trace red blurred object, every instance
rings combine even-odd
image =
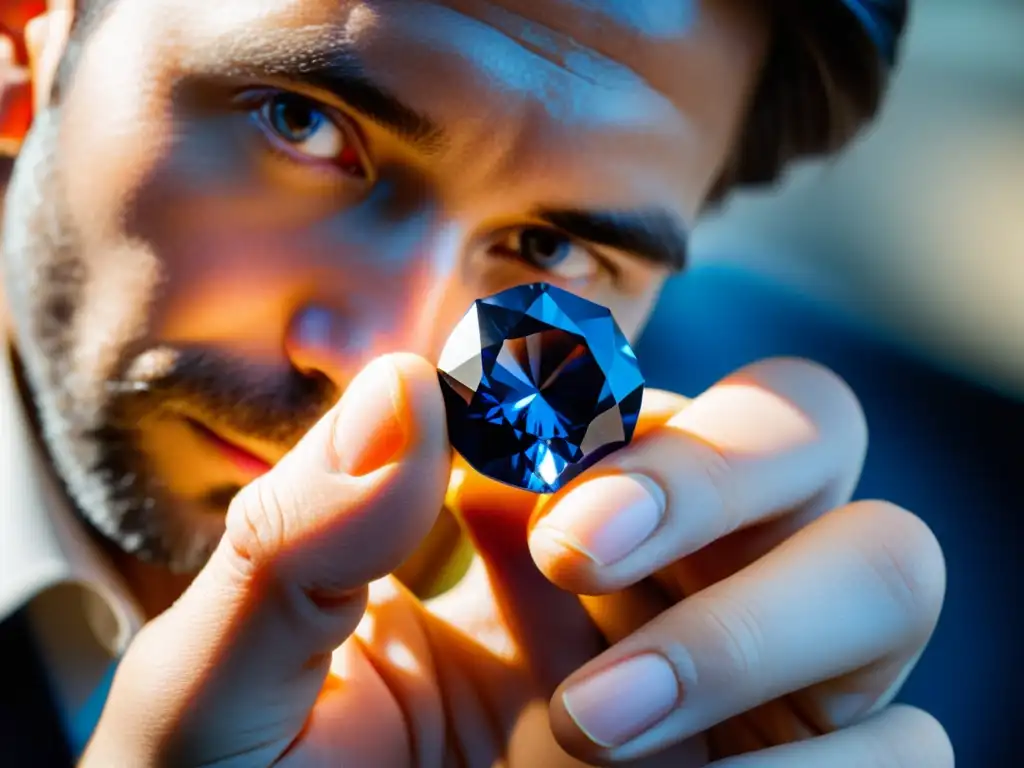
[[[31,82],[26,81],[5,85],[0,82],[0,145],[7,141],[18,142],[25,135],[29,128],[33,117]]]
[[[15,59],[17,63],[23,66],[27,65],[28,60],[24,37],[24,30],[29,21],[47,12],[47,0],[0,0],[0,36],[7,36],[13,41],[15,49]]]
[[[29,22],[47,12],[47,0],[0,0],[0,37],[9,40],[13,45],[14,61],[0,62],[0,152],[9,152],[12,147],[16,148],[32,123],[33,112],[31,83],[25,70],[28,65],[28,55],[25,38],[25,29]]]

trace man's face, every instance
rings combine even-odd
[[[387,351],[411,351],[435,360],[451,328],[475,299],[526,282],[551,282],[609,307],[628,336],[637,336],[666,277],[683,261],[686,233],[732,149],[767,45],[767,24],[748,0],[146,0],[122,0],[89,38],[59,107],[40,115],[10,190],[5,238],[8,284],[21,355],[36,393],[49,446],[74,499],[96,527],[127,550],[183,570],[200,566],[219,535],[227,499],[286,452],[371,358]]]

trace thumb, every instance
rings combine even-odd
[[[528,538],[532,517],[539,508],[544,498],[488,479],[467,468],[455,496],[454,506],[463,521],[481,560],[499,618],[522,659],[528,664],[535,679],[547,696],[569,675],[604,649],[604,639],[577,596],[556,586],[537,568],[529,550]]]
[[[442,400],[434,367],[418,357],[402,355],[379,359],[356,377],[341,400],[274,469],[244,489],[229,506],[224,537],[208,563],[175,605],[144,628],[123,659],[85,764],[197,764],[226,762],[257,766],[272,764],[298,737],[323,686],[333,650],[353,632],[365,610],[367,584],[393,571],[427,535],[442,505],[450,466]]]

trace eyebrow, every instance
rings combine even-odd
[[[394,94],[374,82],[367,76],[361,63],[350,49],[336,44],[326,50],[315,45],[296,45],[292,41],[283,45],[269,45],[258,51],[240,51],[236,45],[232,53],[232,61],[226,74],[233,77],[243,77],[264,80],[283,80],[295,83],[302,83],[330,94],[374,122],[389,130],[425,154],[434,154],[445,144],[445,135],[440,126],[429,117],[406,104]]]
[[[327,46],[316,33],[307,36],[268,30],[257,39],[232,40],[228,47],[230,64],[217,66],[228,76],[303,83],[331,94],[366,117],[392,132],[425,154],[437,154],[446,143],[445,133],[437,123],[370,79],[351,48],[334,40]],[[543,208],[533,213],[543,222],[577,239],[612,249],[673,271],[681,271],[687,266],[689,231],[675,215],[661,210],[589,212],[581,209]]]
[[[623,252],[640,259],[676,271],[682,271],[687,264],[689,235],[687,230],[676,217],[666,211],[652,210],[633,212],[592,212],[570,209],[541,209],[535,213],[541,220],[575,238]]]

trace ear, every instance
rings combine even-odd
[[[0,155],[15,156],[30,126],[34,114],[48,102],[54,77],[70,32],[74,3],[67,0],[0,0]]]

